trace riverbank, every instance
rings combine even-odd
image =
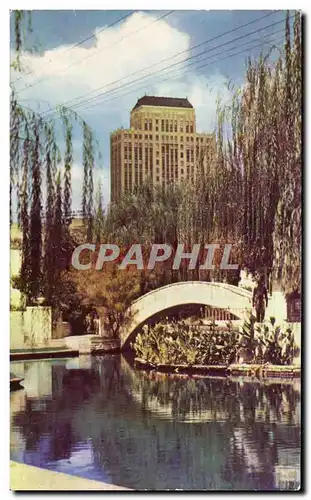
[[[90,490],[107,491],[113,491],[130,490],[127,488],[118,486],[111,484],[68,475],[63,473],[48,470],[12,461],[10,463],[10,489],[14,491],[43,491],[50,492],[51,490],[66,491],[86,491]]]
[[[30,348],[22,349],[10,350],[10,361],[20,361],[32,359],[38,359],[61,358],[74,357],[79,356],[79,351],[75,349],[71,349],[66,347],[55,348],[51,348],[47,347],[48,348],[40,348],[28,349]]]
[[[260,378],[264,378],[268,377],[275,378],[293,378],[300,377],[301,371],[300,366],[289,365],[253,364],[242,364],[220,365],[194,365],[190,366],[184,365],[165,364],[153,365],[140,358],[135,358],[134,363],[135,368],[137,369],[149,371],[156,371],[162,373],[180,374],[195,375],[199,374],[209,376],[250,376]]]

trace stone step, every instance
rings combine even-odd
[[[56,348],[62,347],[66,348],[66,344],[64,339],[52,339],[51,341],[50,339],[49,346],[52,347],[58,347]]]

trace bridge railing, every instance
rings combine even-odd
[[[183,281],[181,282],[177,282],[166,285],[152,290],[143,295],[138,298],[132,303],[133,305],[143,298],[153,294],[158,291],[161,290],[169,289],[173,287],[180,286],[184,286],[188,284],[196,284],[205,285],[209,287],[213,287],[218,288],[227,289],[242,297],[246,298],[251,300],[252,294],[249,290],[242,289],[237,286],[225,283],[219,282],[194,281]]]

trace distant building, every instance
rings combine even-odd
[[[200,159],[206,164],[214,148],[215,138],[213,134],[196,133],[196,125],[195,110],[187,98],[179,98],[144,96],[138,100],[130,114],[130,129],[119,129],[111,133],[111,201],[117,201],[126,192],[132,192],[135,187],[147,182],[157,185],[167,185],[185,180],[192,182],[195,178]]]

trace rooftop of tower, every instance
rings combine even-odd
[[[151,106],[168,107],[189,108],[193,108],[192,104],[188,100],[187,98],[179,98],[151,96],[146,95],[138,99],[136,104],[133,109],[134,110],[142,106]]]

